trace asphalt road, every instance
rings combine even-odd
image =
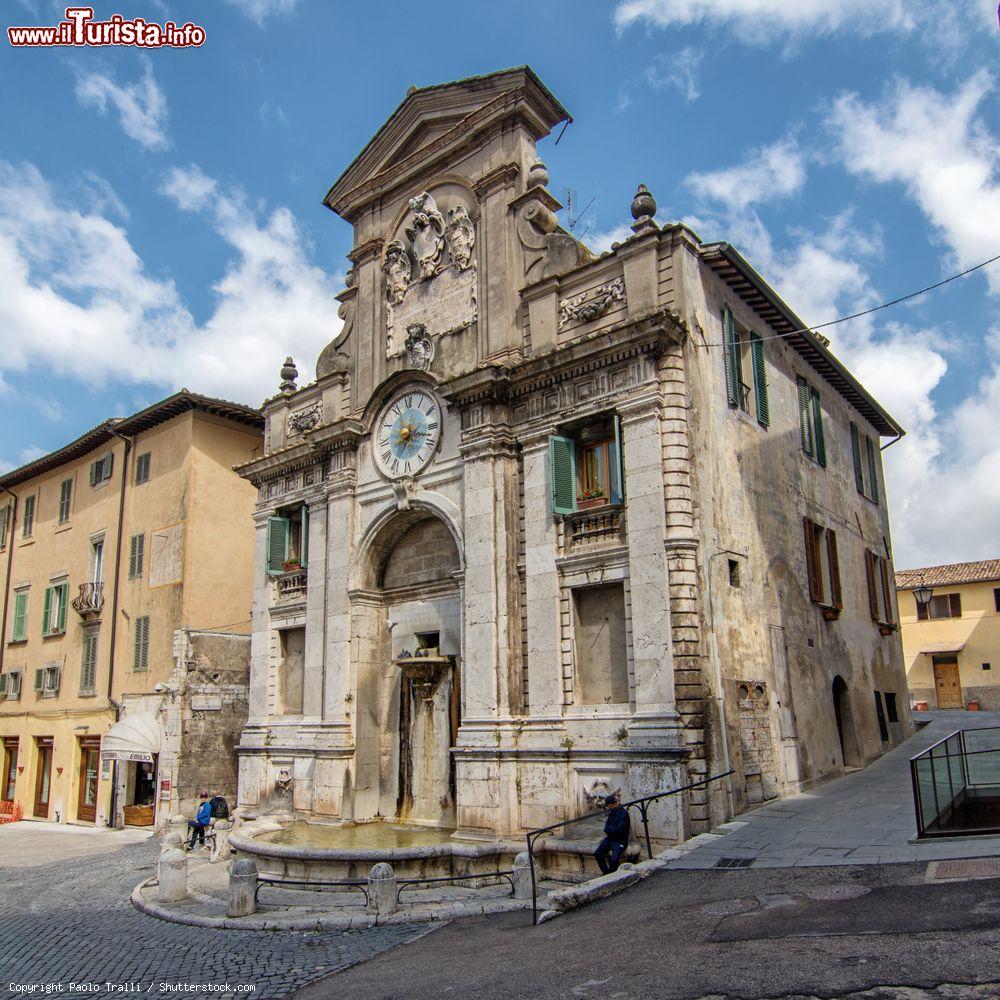
[[[850,997],[860,993],[875,1000],[942,998],[1000,998],[1000,878],[928,883],[924,863],[880,866],[716,871],[667,871],[618,896],[532,929],[522,913],[457,923],[297,990],[294,1000],[449,998],[464,1000],[582,998],[606,1000],[692,998]]]

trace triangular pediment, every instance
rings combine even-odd
[[[561,105],[527,66],[449,83],[411,89],[403,101],[331,188],[325,199],[327,206],[348,219],[359,206],[407,174],[418,171],[427,164],[447,157],[448,153],[471,139],[478,130],[489,127],[498,119],[519,114],[537,140],[548,134],[555,125],[569,117]]]

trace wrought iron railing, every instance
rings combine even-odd
[[[648,858],[653,858],[651,839],[648,821],[648,809],[651,802],[687,791],[702,787],[714,781],[730,776],[735,772],[731,769],[726,771],[686,785],[631,800],[620,804],[627,809],[638,808],[642,822]],[[536,926],[538,921],[537,904],[537,882],[534,853],[534,845],[542,835],[604,815],[604,810],[598,810],[527,832],[526,837],[532,887],[532,924]]]
[[[99,613],[104,605],[103,588],[103,582],[91,582],[79,585],[79,595],[71,602],[74,610],[82,616]]]
[[[979,729],[957,730],[913,757],[910,762],[918,838],[965,836],[1000,832],[1000,727],[986,727]]]

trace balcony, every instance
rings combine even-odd
[[[566,539],[568,546],[574,549],[599,545],[619,545],[624,543],[625,539],[624,529],[625,525],[624,509],[621,505],[605,505],[575,512],[564,516]]]
[[[95,617],[100,614],[104,604],[103,589],[103,582],[92,582],[79,585],[79,595],[71,601],[73,609],[83,618]]]
[[[276,577],[278,600],[282,602],[304,599],[306,594],[307,586],[307,572],[305,568],[299,568],[287,571]]]

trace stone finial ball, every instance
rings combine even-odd
[[[655,215],[657,208],[656,202],[649,190],[644,184],[640,184],[631,204],[631,213],[634,220],[639,221],[647,218],[651,218]]]
[[[549,181],[549,174],[544,162],[537,160],[529,167],[528,180],[528,187],[546,186]]]
[[[235,861],[231,868],[231,875],[243,876],[256,875],[258,870],[255,862],[248,858],[242,858]]]
[[[369,879],[378,880],[390,879],[395,877],[394,869],[391,865],[385,862],[379,862],[372,867],[369,874]]]
[[[280,375],[283,381],[293,381],[297,378],[299,373],[295,364],[291,357],[286,357],[285,361],[280,371]]]

